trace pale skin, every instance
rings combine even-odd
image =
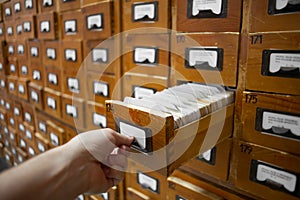
[[[124,171],[127,166],[128,149],[135,138],[124,136],[110,129],[101,129],[80,134],[64,145],[51,150],[45,153],[35,157],[20,165],[4,172],[0,176],[0,199],[10,200],[11,199],[65,199],[75,199],[79,194],[86,193],[99,193],[104,192],[113,186],[118,184],[124,177]]]

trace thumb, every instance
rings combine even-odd
[[[130,137],[123,135],[111,129],[110,128],[109,133],[110,135],[108,136],[111,142],[118,147],[119,147],[123,145],[130,147],[134,140],[134,137],[130,136]]]

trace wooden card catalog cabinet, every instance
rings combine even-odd
[[[5,33],[6,31],[4,22],[1,22],[0,25],[0,37],[1,41],[4,41],[5,39]]]
[[[199,88],[204,88],[198,84],[194,85],[187,84],[187,85],[178,86],[150,96],[147,98],[139,99],[127,97],[123,102],[111,100],[106,102],[107,118],[108,127],[113,128],[116,124],[116,129],[122,134],[134,136],[136,139],[132,146],[136,151],[141,152],[140,156],[145,156],[145,159],[149,160],[149,168],[155,168],[157,162],[150,162],[155,157],[157,149],[166,148],[164,152],[165,159],[158,164],[165,168],[161,172],[167,176],[184,162],[208,150],[220,142],[227,138],[232,134],[233,100],[233,95],[231,92],[221,91],[217,92],[216,88],[212,87],[206,91],[213,89],[216,92],[212,102],[204,106],[203,109],[195,105],[190,108],[179,108],[179,105],[185,105],[189,103],[178,103],[182,100],[188,101],[195,99],[194,103],[202,99],[208,99],[204,96],[197,96],[189,95],[189,100],[184,100],[183,96],[193,92],[190,87],[200,92]],[[188,143],[192,143],[183,154],[179,147]],[[176,103],[169,103],[175,99],[182,99]],[[166,163],[172,159],[177,160],[171,164]],[[182,112],[175,111],[176,107]],[[216,102],[221,102],[218,106]],[[220,128],[223,123],[225,126]],[[211,130],[214,130],[212,134]],[[209,140],[207,137],[211,137]]]
[[[21,0],[14,0],[13,2],[12,0],[12,4],[14,15],[14,17],[17,19],[22,13],[23,15],[23,7],[21,5]]]
[[[16,42],[14,41],[8,41],[7,44],[7,54],[12,60],[15,56],[16,58],[17,53],[16,52]]]
[[[21,103],[22,102],[16,101],[14,101],[13,106],[13,113],[17,120],[23,121],[23,107]]]
[[[37,133],[40,133],[40,135],[47,139],[50,137],[46,134],[48,133],[47,130],[47,125],[46,121],[50,118],[43,113],[39,111],[36,111],[36,112],[35,129]]]
[[[23,150],[21,148],[17,147],[16,149],[17,153],[17,161],[19,164],[24,162],[28,157],[27,153]]]
[[[54,123],[53,122],[48,120],[47,123],[47,135],[49,136],[48,141],[49,139],[49,147],[52,148],[59,146],[65,143],[66,141],[65,133],[64,129],[58,126]]]

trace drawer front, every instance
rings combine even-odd
[[[83,16],[81,12],[82,11],[69,11],[71,12],[66,12],[61,14],[61,21],[63,29],[62,30],[62,38],[65,39],[82,39],[83,37]]]
[[[23,26],[22,27],[22,36],[25,38],[32,39],[36,38],[36,19],[35,15],[25,15],[27,16],[23,16],[20,19],[19,25]],[[21,27],[18,28],[21,29]]]
[[[42,55],[43,57],[42,48],[42,41],[38,40],[28,40],[27,43],[29,59],[31,66],[34,65],[42,65]]]
[[[51,66],[60,67],[61,63],[61,54],[60,41],[58,40],[52,40],[50,41],[44,41],[43,46],[43,62],[45,66]]]
[[[12,6],[13,2],[9,1],[7,3],[6,1],[3,5],[3,14],[5,23],[7,21],[13,20],[12,19],[14,18],[13,5]]]
[[[67,69],[71,69],[78,70],[81,66],[83,60],[82,55],[82,41],[62,41],[61,44],[61,54],[64,56],[60,59],[62,59],[62,66]]]
[[[28,101],[28,87],[29,79],[25,78],[20,78],[17,82],[17,89],[18,97],[27,101]]]
[[[58,91],[62,91],[62,74],[61,69],[54,66],[45,66],[45,77],[46,75],[45,82],[45,86],[54,90]]]
[[[75,10],[80,8],[80,0],[60,0],[59,3],[59,11]]]
[[[23,13],[27,15],[32,15],[36,14],[38,9],[36,8],[38,7],[37,2],[39,0],[23,0],[25,1],[21,1],[21,6],[23,9]]]
[[[17,77],[13,76],[7,76],[7,81],[8,93],[12,94],[13,95],[17,96]]]
[[[38,85],[43,86],[44,86],[44,77],[45,79],[44,69],[39,65],[33,64],[35,65],[31,65],[30,70],[31,82],[32,82]]]
[[[44,107],[46,112],[51,115],[58,118],[61,118],[61,93],[48,88],[45,88],[44,91]]]
[[[49,138],[48,139],[50,143],[49,144],[50,148],[53,148],[61,145],[65,143],[65,133],[64,129],[58,126],[52,122],[51,121],[47,121],[48,128],[47,129]]]
[[[52,12],[48,13],[38,14],[36,18],[37,26],[37,34],[39,39],[59,39],[60,37],[59,31],[58,28],[60,28],[59,23],[60,23],[56,12]]]
[[[58,11],[59,2],[55,0],[40,0],[42,1],[38,1],[39,11],[40,13],[44,13]]]
[[[16,30],[15,23],[12,22],[14,21],[8,21],[10,22],[5,22],[6,34],[6,40],[9,41],[14,41],[16,38]]]
[[[29,125],[33,127],[35,124],[35,114],[34,110],[35,110],[33,106],[27,103],[23,103],[23,107],[24,121],[25,122]]]
[[[86,99],[86,92],[85,88],[86,78],[84,75],[83,68],[78,69],[80,70],[68,69],[63,69],[62,80],[62,89],[63,93],[70,95],[73,95],[77,97],[84,98]]]
[[[85,117],[84,119],[85,113],[85,106],[84,101],[83,99],[73,98],[73,96],[65,95],[66,94],[62,95],[62,118],[64,122],[73,127],[75,127],[79,129],[80,130],[85,127]]]
[[[87,112],[86,119],[87,121],[86,126],[86,130],[92,130],[102,128],[106,128],[107,126],[107,122],[106,117],[105,108],[102,104],[98,104],[94,102],[90,101],[88,101],[87,103],[87,107],[86,114]]]
[[[19,77],[23,78],[27,78],[30,79],[29,67],[28,62],[29,64],[28,59],[21,59],[19,60],[18,61],[18,71]]]
[[[13,57],[15,58],[9,58],[8,61],[8,74],[14,76],[18,77],[19,75],[18,66],[18,62],[17,58]]]

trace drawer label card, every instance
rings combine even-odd
[[[20,112],[19,108],[15,107],[14,110],[14,115],[19,116],[20,116]]]
[[[39,54],[38,49],[37,47],[31,47],[30,52],[32,57],[38,57]]]
[[[41,76],[40,71],[36,70],[35,70],[33,72],[33,79],[36,80],[41,80]]]
[[[286,14],[290,13],[299,12],[300,10],[300,1],[298,0],[269,0],[268,5],[268,13],[269,15],[280,14]]]
[[[192,6],[193,4],[192,14],[193,16],[197,16],[201,11],[211,10],[213,13],[218,15],[221,14],[222,8],[222,0],[193,0]]]
[[[54,99],[50,97],[47,98],[47,103],[48,107],[54,110],[56,110],[56,103],[55,99]]]
[[[19,25],[15,28],[17,29],[17,33],[20,34],[22,33],[22,25]]]
[[[32,91],[31,92],[31,99],[36,102],[39,102],[39,97],[37,93],[38,92]]]
[[[77,58],[76,51],[77,50],[71,49],[66,49],[65,52],[65,58],[67,61],[71,61],[75,62]]]
[[[7,127],[4,127],[4,132],[7,136],[8,132],[9,132]]]
[[[67,104],[66,107],[66,114],[74,118],[77,118],[77,108],[74,106]]]
[[[216,147],[213,148],[208,150],[202,154],[197,157],[197,159],[207,163],[211,165],[215,165],[216,157]]]
[[[133,89],[133,93],[135,98],[141,99],[141,98],[149,96],[155,93],[156,91],[156,89],[149,88],[137,86],[134,86]]]
[[[75,93],[79,93],[80,91],[79,84],[79,80],[75,78],[68,78],[67,81],[68,86],[69,90],[70,91]]]
[[[21,7],[20,2],[14,4],[14,9],[15,13],[20,12],[21,11]]]
[[[58,146],[59,144],[59,139],[57,135],[52,132],[50,132],[50,138],[51,142],[54,146]]]
[[[5,11],[5,15],[7,16],[11,16],[11,9],[10,8],[6,8]]]
[[[28,130],[26,130],[26,137],[30,140],[32,140],[32,133]]]
[[[137,178],[138,184],[139,184],[144,188],[148,189],[156,193],[159,193],[159,181],[156,179],[146,175],[140,172],[137,173]]]
[[[106,193],[102,193],[98,195],[104,199],[102,200],[109,200],[109,194],[107,191]]]
[[[31,114],[27,112],[25,112],[25,119],[27,122],[31,122],[32,120]]]
[[[14,73],[16,72],[16,68],[14,64],[11,64],[10,66],[10,70],[13,74]]]
[[[46,128],[46,124],[42,122],[39,122],[38,125],[39,130],[44,133],[46,134],[47,130]]]
[[[108,83],[96,81],[94,81],[93,86],[93,90],[94,94],[106,97],[109,97],[109,87]]]
[[[40,142],[38,142],[38,145],[37,145],[40,152],[45,152],[45,146]]]
[[[271,76],[289,77],[296,78],[300,78],[300,51],[295,51],[275,50],[264,50],[263,53],[262,71],[262,75]]]
[[[126,122],[120,121],[119,126],[118,128],[120,129],[119,132],[124,135],[129,136],[133,136],[135,139],[132,145],[132,148],[136,149],[145,153],[151,153],[152,151],[152,134],[151,129],[139,127],[136,125],[131,124]]]
[[[24,54],[24,46],[22,45],[18,45],[18,49],[17,47],[18,51],[18,54]]]
[[[26,146],[27,146],[25,141],[21,138],[20,141],[20,147],[22,148],[26,148]]]
[[[56,50],[52,48],[47,48],[46,53],[48,59],[55,60],[56,58]]]
[[[14,47],[12,46],[8,46],[8,52],[9,54],[13,54],[14,52]]]
[[[32,0],[25,0],[25,7],[26,9],[30,9],[33,8],[33,4]]]
[[[65,33],[76,33],[77,28],[75,27],[77,27],[76,24],[76,20],[66,20],[64,25],[65,25],[64,27]]]
[[[53,5],[53,1],[51,0],[43,0],[43,6],[46,7],[51,7]]]
[[[205,48],[199,47],[201,48],[186,48],[185,53],[185,58],[186,56],[185,63],[185,67],[188,68],[202,69],[209,70],[216,70],[220,71],[222,70],[223,60],[223,49],[218,48],[214,47]]]
[[[40,25],[40,32],[42,33],[46,32],[50,32],[50,21],[42,21]]]
[[[19,130],[22,132],[26,131],[25,130],[25,128],[23,124],[19,124]]]
[[[14,83],[10,82],[9,85],[9,89],[10,91],[14,91],[15,89]]]
[[[90,30],[102,30],[103,28],[103,14],[95,14],[97,15],[93,15],[87,16],[87,29]]]
[[[145,64],[158,64],[158,49],[154,48],[144,47],[136,47],[134,50],[134,63]]]
[[[10,103],[6,102],[6,109],[9,110],[10,110]]]
[[[50,73],[48,75],[48,82],[54,85],[58,85],[58,79],[56,74]]]
[[[31,22],[24,22],[23,26],[24,32],[30,32],[31,30]]]
[[[25,89],[24,85],[18,85],[18,92],[21,94],[25,94]]]
[[[12,118],[10,118],[10,123],[13,127],[15,123],[15,120]]]
[[[153,2],[151,3],[147,3],[133,4],[133,21],[157,21],[158,19],[158,2]]]
[[[92,51],[92,62],[97,63],[107,63],[108,61],[108,49],[94,48]]]
[[[92,116],[93,120],[93,124],[100,127],[101,128],[105,128],[107,127],[107,123],[106,118],[104,115],[96,114],[98,113],[93,113],[93,118]]]
[[[295,174],[285,170],[279,167],[259,161],[255,160],[251,160],[251,174],[250,178],[251,180],[262,184],[271,187],[276,190],[281,190],[287,193],[290,193],[297,196],[296,191],[299,187],[298,183],[297,185],[297,180],[299,176],[298,174]]]
[[[28,73],[28,67],[24,65],[22,66],[21,67],[21,71],[22,75],[27,75]]]

